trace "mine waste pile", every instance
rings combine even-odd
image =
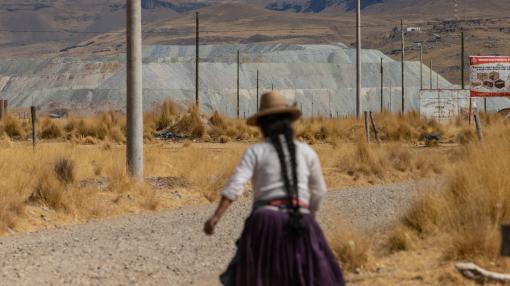
[[[259,93],[273,89],[278,90],[286,96],[295,99],[306,115],[341,116],[352,115],[355,111],[355,50],[342,44],[326,45],[249,44],[245,45],[209,45],[200,47],[200,103],[203,111],[208,112],[215,110],[232,116],[236,115],[237,81],[237,50],[240,49],[240,115],[253,113],[256,109],[257,69],[259,72]],[[62,56],[45,59],[0,60],[0,88],[4,97],[9,99],[10,105],[27,107],[33,104],[40,106],[43,110],[68,109],[86,112],[125,109],[126,85],[125,55],[79,58]],[[145,46],[144,51],[143,68],[144,90],[144,108],[149,111],[155,104],[168,99],[187,105],[195,102],[195,46]],[[401,67],[399,62],[393,60],[377,50],[362,50],[362,67],[363,71],[362,86],[363,105],[368,109],[380,110],[380,63],[382,57],[384,70],[384,104],[387,108],[391,102],[392,110],[401,110]],[[406,62],[406,110],[419,110],[420,62]],[[439,75],[439,84],[443,89],[455,87]],[[424,82],[428,82],[429,68],[423,65]],[[433,79],[438,75],[434,71]]]

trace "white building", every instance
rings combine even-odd
[[[421,31],[421,27],[407,27],[406,30],[406,32],[419,32]]]

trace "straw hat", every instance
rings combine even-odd
[[[269,93],[264,93],[261,97],[260,107],[259,111],[249,118],[247,120],[247,124],[253,126],[258,125],[258,119],[269,115],[280,114],[288,114],[292,115],[292,120],[294,121],[300,118],[302,114],[300,110],[297,107],[289,105],[284,97],[278,93],[274,92],[267,92]]]

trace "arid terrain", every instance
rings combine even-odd
[[[126,173],[125,55],[126,51],[126,8],[124,0],[11,0],[0,3],[0,98],[9,100],[8,110],[0,123],[0,285],[214,285],[235,251],[235,242],[251,209],[251,184],[220,222],[215,236],[209,237],[202,233],[203,223],[214,210],[223,187],[247,147],[262,140],[259,129],[248,126],[243,119],[257,109],[259,91],[274,89],[293,99],[304,115],[294,126],[296,139],[309,144],[318,155],[329,190],[317,219],[350,285],[487,285],[495,282],[484,278],[476,279],[455,269],[458,262],[472,262],[491,271],[510,274],[510,260],[500,256],[501,226],[510,223],[510,178],[509,174],[510,117],[494,112],[506,106],[492,101],[483,113],[479,101],[475,100],[476,128],[466,105],[454,105],[456,114],[441,122],[425,117],[421,102],[428,91],[420,91],[419,43],[423,47],[426,74],[423,88],[457,88],[461,77],[460,33],[464,31],[466,55],[506,55],[510,40],[510,0],[366,0],[362,6],[362,109],[377,110],[372,121],[354,117],[355,8],[353,0],[141,0],[143,11],[143,112],[144,176],[136,181]],[[195,98],[195,12],[200,14],[201,72],[198,107],[189,103]],[[399,90],[401,46],[400,19],[404,22],[406,58],[406,83]],[[35,105],[38,114],[33,131],[28,107]],[[437,113],[448,106],[441,106],[438,90],[437,99]],[[237,90],[237,111],[232,107]],[[381,78],[380,60],[386,64]],[[397,105],[402,114],[393,113]]]
[[[10,174],[0,184],[0,229],[5,237],[0,240],[3,256],[3,278],[15,284],[86,283],[138,282],[151,285],[174,281],[178,285],[209,285],[223,269],[232,254],[234,242],[242,226],[242,219],[249,210],[250,188],[218,228],[218,236],[208,239],[200,231],[202,222],[212,211],[219,192],[247,145],[259,140],[259,131],[247,127],[242,121],[225,118],[218,114],[207,116],[192,108],[179,115],[169,101],[152,113],[146,113],[145,183],[132,181],[125,175],[124,121],[121,114],[108,113],[92,118],[40,119],[40,141],[34,152],[29,141],[29,129],[24,121],[11,117],[1,122],[0,167],[2,174]],[[320,217],[321,223],[350,283],[354,285],[385,285],[402,283],[412,285],[470,285],[455,269],[455,262],[469,260],[492,270],[504,272],[509,270],[506,260],[498,257],[500,224],[508,222],[506,198],[508,181],[505,172],[507,163],[508,121],[496,114],[481,115],[485,138],[482,144],[478,142],[474,127],[462,119],[446,124],[423,119],[415,113],[400,116],[385,113],[375,116],[383,144],[366,144],[362,121],[355,119],[305,119],[296,124],[296,137],[311,144],[319,155],[330,190]],[[176,134],[169,140],[160,139],[161,129]],[[70,253],[81,258],[71,261],[59,258]],[[45,258],[41,261],[29,259],[34,254]]]
[[[296,1],[302,10],[296,10],[295,6],[283,5],[282,1],[218,1],[144,1],[144,44],[194,44],[195,10],[201,14],[201,44],[266,42],[271,43],[315,44],[341,42],[352,46],[355,39],[353,1],[328,1],[328,5],[313,6],[316,1]],[[510,5],[508,1],[493,0],[484,2],[468,0],[446,1],[412,1],[390,0],[365,2],[363,9],[363,47],[378,49],[398,59],[400,54],[400,35],[397,29],[400,25],[400,18],[404,19],[406,27],[420,27],[421,32],[406,32],[408,59],[417,60],[419,54],[416,42],[424,42],[424,58],[427,63],[433,58],[433,65],[441,74],[454,83],[460,83],[460,32],[464,31],[466,35],[466,55],[486,54],[491,55],[504,55],[508,44],[510,27],[506,13]],[[33,50],[38,50],[38,57],[51,57],[67,55],[84,56],[99,54],[117,54],[125,52],[125,8],[119,0],[78,2],[74,1],[45,1],[25,0],[20,3],[0,4],[1,58],[34,57]],[[160,3],[173,3],[170,7]]]

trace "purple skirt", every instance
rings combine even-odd
[[[286,225],[289,217],[288,213],[264,208],[257,208],[246,221],[241,237],[237,243],[237,252],[225,273],[221,275],[220,279],[223,285],[234,286],[263,286],[276,285],[281,286],[290,285],[295,286],[299,285],[304,286],[315,285],[319,286],[340,285],[345,285],[340,268],[325,239],[319,226],[311,215],[303,214],[302,220],[307,229],[306,233],[297,238],[292,238]]]

